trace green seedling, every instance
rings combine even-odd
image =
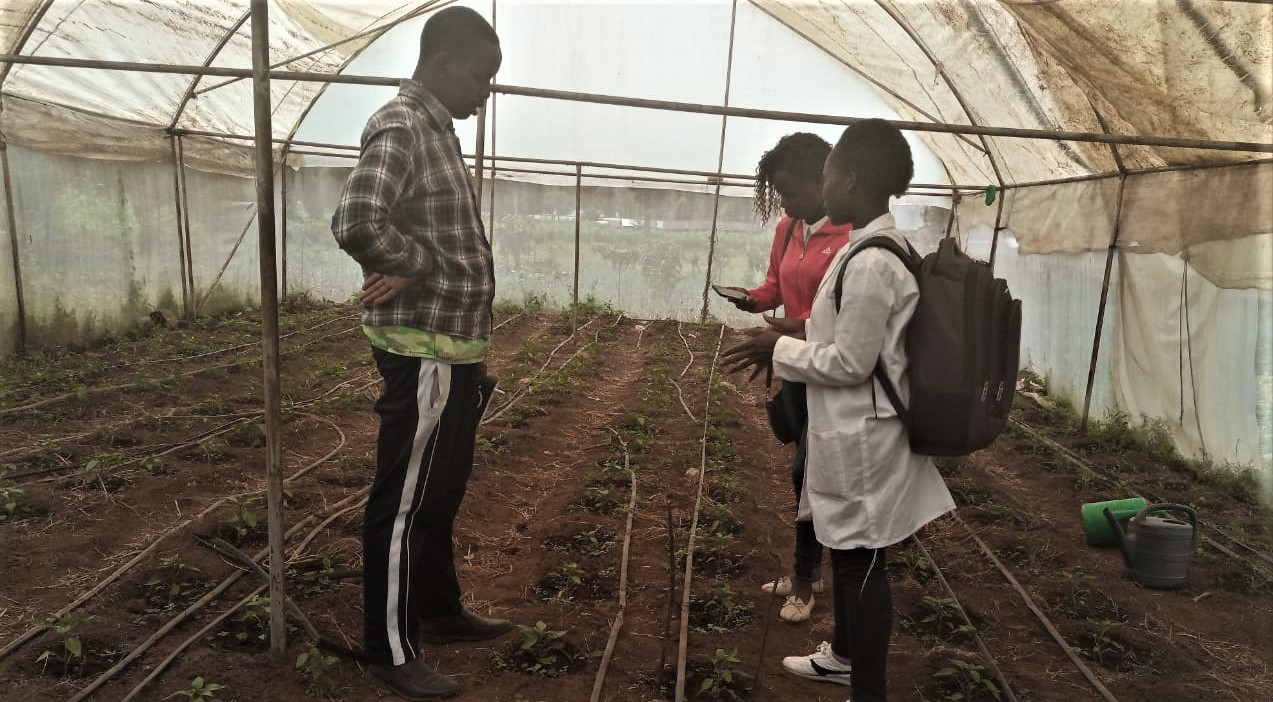
[[[189,564],[178,554],[162,557],[151,569],[152,575],[143,585],[146,601],[160,611],[169,611],[184,601],[183,595],[188,596],[193,587],[190,581],[195,574],[200,573],[199,569]]]
[[[24,494],[24,490],[16,485],[0,485],[0,522],[11,520],[17,515],[20,496]]]
[[[305,681],[307,695],[318,698],[333,699],[340,695],[340,687],[333,674],[337,671],[339,666],[337,658],[331,655],[324,655],[315,645],[310,644],[306,650],[297,656],[294,666]]]
[[[601,527],[594,528],[566,537],[551,537],[545,540],[544,544],[547,548],[557,551],[574,553],[591,556],[600,556],[610,551],[616,544],[617,536]]]
[[[975,628],[963,621],[957,601],[951,598],[942,598],[926,596],[922,600],[930,612],[920,620],[926,630],[942,638],[949,639],[958,639],[970,636],[975,633]]]
[[[941,699],[953,702],[975,702],[983,700],[1001,700],[1000,689],[987,674],[983,666],[951,658],[946,666],[933,675],[939,682],[939,688],[943,695]]]
[[[1097,663],[1104,664],[1116,662],[1129,652],[1126,646],[1111,636],[1111,632],[1122,625],[1118,622],[1105,619],[1088,619],[1087,645],[1082,648],[1082,652]]]
[[[495,666],[500,669],[511,670],[537,676],[554,677],[564,674],[579,657],[573,652],[571,647],[564,639],[566,632],[549,630],[543,621],[538,621],[534,626],[518,625],[520,639],[510,651],[497,650],[492,654]]]
[[[740,629],[751,624],[754,619],[753,605],[749,601],[737,599],[736,595],[728,585],[722,585],[706,595],[692,595],[690,606],[690,624],[697,633],[723,633]]]
[[[59,638],[62,644],[61,652],[46,649],[37,657],[36,662],[42,664],[41,672],[46,671],[49,663],[60,657],[63,663],[62,675],[68,675],[72,661],[78,661],[78,666],[82,669],[87,656],[83,643],[78,631],[84,623],[92,619],[92,616],[76,612],[67,612],[62,614],[50,614],[36,624],[37,628],[46,631],[53,631]]]
[[[191,700],[217,700],[221,699],[215,694],[219,690],[224,689],[224,685],[214,683],[206,682],[203,677],[195,677],[188,688],[175,691],[163,699],[170,699],[175,697],[179,697]]]
[[[230,498],[228,501],[231,508],[231,516],[225,521],[234,531],[236,538],[240,541],[250,534],[256,531],[259,525],[258,517],[253,508],[254,501],[250,499]]]
[[[316,597],[331,592],[334,587],[336,568],[345,563],[345,558],[342,554],[324,555],[318,567],[314,569],[296,573],[291,575],[293,591],[297,597],[304,598]]]
[[[700,680],[697,685],[698,697],[716,700],[739,700],[746,691],[746,681],[749,676],[744,672],[736,650],[729,651],[717,647],[713,654],[697,655],[695,668]]]
[[[896,573],[900,573],[914,581],[922,584],[928,582],[933,576],[930,561],[915,547],[899,550],[888,563],[888,569]]]

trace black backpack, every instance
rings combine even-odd
[[[933,456],[962,456],[988,446],[1004,428],[1014,396],[1018,368],[1021,316],[1020,301],[1013,299],[1004,280],[994,278],[989,265],[963,254],[954,238],[944,238],[935,252],[921,258],[908,242],[905,249],[887,236],[874,236],[857,247],[839,267],[834,290],[836,309],[839,313],[845,266],[852,257],[869,248],[882,248],[898,256],[918,281],[919,301],[905,333],[911,406],[906,408],[878,358],[873,373],[908,430],[910,446],[915,453]]]

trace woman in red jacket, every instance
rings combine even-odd
[[[853,224],[835,225],[827,218],[822,199],[823,167],[832,145],[813,133],[793,133],[782,138],[775,147],[763,155],[757,167],[754,211],[766,222],[780,208],[785,216],[777,223],[765,282],[750,290],[734,288],[748,296],[733,303],[741,310],[751,312],[769,312],[782,305],[786,319],[775,320],[765,315],[765,320],[789,333],[802,335],[804,322],[809,317],[814,295],[836,252],[848,243]],[[761,587],[767,592],[787,597],[779,616],[786,622],[801,622],[810,619],[815,594],[822,591],[821,571],[822,547],[817,541],[812,521],[797,521],[793,573]],[[805,470],[805,440],[802,428],[792,467],[792,478],[798,504],[802,490]],[[784,383],[784,396],[803,406],[804,386],[797,383]],[[803,427],[805,412],[801,405],[796,413]]]

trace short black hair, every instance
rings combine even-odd
[[[885,120],[879,119],[866,119],[853,124],[844,131],[837,143],[831,157],[842,172],[852,171],[856,174],[858,185],[876,195],[897,196],[904,194],[913,177],[914,169],[910,147],[900,130]]]
[[[429,58],[443,51],[451,53],[466,53],[479,43],[499,45],[499,39],[493,27],[483,16],[473,9],[465,7],[449,7],[432,14],[426,22],[421,34],[420,43],[420,53],[418,63],[422,64]]]
[[[782,137],[774,147],[763,154],[756,168],[756,182],[753,200],[754,211],[763,221],[767,221],[780,206],[780,197],[773,184],[773,177],[779,171],[786,171],[795,177],[812,179],[821,183],[824,164],[832,146],[817,134],[798,132]]]

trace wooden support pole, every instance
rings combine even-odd
[[[17,311],[18,335],[18,350],[23,351],[27,349],[27,323],[20,257],[19,238],[17,231],[15,208],[7,142],[0,138],[0,168],[3,172],[3,184],[5,195],[6,216],[11,250],[11,258],[14,276]]]
[[[582,166],[576,165],[575,200],[575,222],[573,276],[572,295],[572,335],[577,329],[577,324],[579,301],[581,242],[581,199],[582,177]]]
[[[1103,322],[1106,310],[1113,262],[1117,250],[1126,181],[1125,175],[1120,178],[1115,210],[1115,217],[1105,265],[1093,343],[1080,426],[1080,431],[1086,432],[1089,418],[1089,414],[1103,328]]]
[[[286,651],[286,601],[284,577],[286,565],[283,549],[283,492],[281,434],[281,409],[279,367],[279,336],[277,267],[276,263],[272,134],[269,64],[268,0],[251,0],[251,13],[255,129],[256,135],[256,180],[260,268],[267,461],[267,501],[269,548],[270,650],[280,660]]]
[[[704,285],[701,298],[700,323],[706,323],[709,304],[709,292],[712,282],[715,247],[716,246],[722,181],[718,176],[714,181],[714,197],[712,223],[709,238],[709,246]],[[722,106],[728,109],[731,86],[737,12],[737,0],[732,0],[724,92]],[[718,155],[717,172],[722,172],[726,137],[728,115],[722,115]],[[678,702],[684,697],[683,680],[678,680],[677,697]]]

